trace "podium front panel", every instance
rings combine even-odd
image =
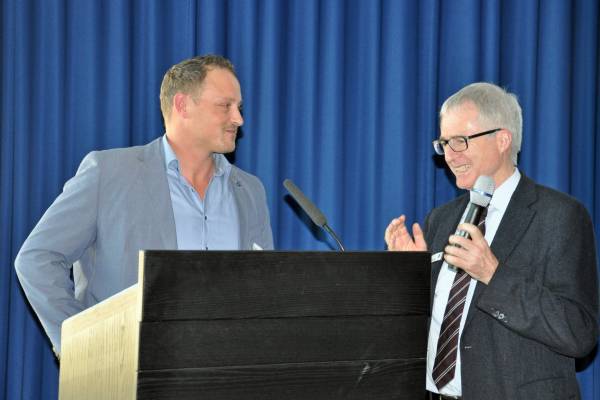
[[[425,363],[429,314],[430,254],[415,252],[348,252],[206,251],[144,251],[139,287],[142,291],[137,399],[197,399],[280,399],[421,399],[425,394]]]

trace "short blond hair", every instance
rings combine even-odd
[[[160,90],[160,101],[162,114],[165,121],[167,121],[172,109],[173,98],[176,93],[181,93],[190,94],[195,90],[202,86],[208,72],[213,69],[219,68],[229,70],[235,77],[235,70],[233,64],[225,57],[218,55],[210,54],[191,58],[174,65],[165,73]]]

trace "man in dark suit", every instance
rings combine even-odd
[[[403,215],[393,220],[386,230],[385,237],[389,250],[429,250],[432,254],[432,314],[428,340],[427,387],[431,398],[476,400],[505,399],[580,399],[575,372],[575,358],[587,355],[596,345],[598,334],[598,292],[595,241],[591,219],[583,206],[572,197],[534,183],[515,167],[521,144],[522,113],[515,96],[492,84],[476,83],[464,88],[446,100],[440,111],[440,139],[433,141],[436,152],[443,155],[460,188],[471,189],[479,176],[491,176],[496,188],[484,218],[485,232],[470,224],[462,224],[458,227],[470,234],[470,239],[453,234],[469,203],[468,193],[434,210],[427,216],[423,230],[417,223],[412,226],[412,235],[408,232]]]

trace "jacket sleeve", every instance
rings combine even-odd
[[[96,235],[97,204],[100,175],[98,166],[97,153],[90,153],[83,160],[75,176],[65,184],[62,192],[44,214],[22,246],[15,260],[15,264],[17,275],[27,297],[52,343],[56,353],[60,354],[60,343],[61,325],[64,320],[84,309],[84,305],[75,298],[74,286],[70,277],[72,265],[94,244]]]
[[[596,345],[598,334],[598,295],[596,245],[591,219],[583,206],[575,202],[559,207],[540,209],[536,212],[549,216],[543,223],[532,223],[529,229],[530,233],[523,238],[516,251],[517,255],[508,257],[505,262],[499,265],[494,276],[478,300],[477,306],[509,329],[525,337],[543,344],[559,354],[571,357],[583,357]]]

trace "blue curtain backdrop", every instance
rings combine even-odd
[[[158,97],[160,81],[167,67],[185,58],[208,52],[224,54],[236,64],[243,90],[246,122],[234,158],[237,165],[259,176],[266,186],[276,244],[279,249],[331,249],[334,243],[310,225],[287,198],[281,183],[286,178],[292,178],[324,212],[349,249],[383,250],[383,232],[389,220],[401,212],[420,222],[429,210],[457,196],[452,179],[432,154],[431,141],[438,133],[437,110],[445,98],[466,84],[480,80],[498,83],[518,95],[524,109],[524,137],[520,168],[535,180],[575,196],[586,205],[593,217],[596,231],[600,232],[599,56],[599,6],[597,0],[446,0],[345,1],[327,0],[155,1],[151,0],[3,0],[0,7],[2,65],[0,186],[0,399],[56,399],[58,369],[49,345],[16,280],[13,259],[27,235],[89,150],[144,144],[163,133]],[[600,399],[600,356],[579,362],[579,377],[584,399]]]

